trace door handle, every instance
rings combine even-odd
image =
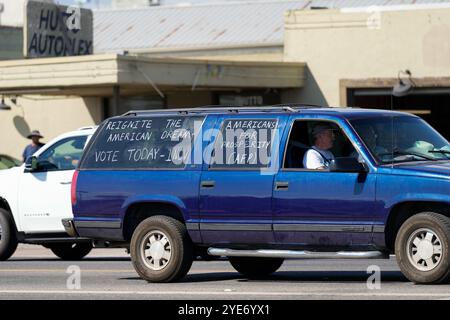
[[[61,181],[60,184],[64,185],[68,185],[72,183],[71,181]]]
[[[289,186],[289,182],[283,182],[279,181],[275,183],[275,190],[288,190]]]
[[[201,188],[214,188],[215,186],[215,181],[201,181]]]

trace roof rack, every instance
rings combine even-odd
[[[121,116],[135,116],[139,114],[144,114],[159,113],[170,112],[184,114],[196,113],[211,112],[226,112],[230,113],[253,112],[295,112],[299,111],[295,109],[292,104],[288,104],[284,105],[264,106],[243,107],[241,106],[225,106],[221,105],[189,108],[177,109],[161,109],[139,110],[135,110],[129,111]],[[303,104],[302,107],[306,107]]]
[[[322,105],[307,104],[297,103],[281,103],[283,104],[277,104],[272,106],[275,107],[287,107],[299,109],[303,109],[320,108],[324,108],[324,106]]]

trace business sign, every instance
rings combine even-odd
[[[24,27],[24,56],[30,58],[87,55],[93,53],[93,16],[91,10],[77,7],[58,5],[51,3],[32,1],[28,1],[26,5],[26,11]]]
[[[219,94],[219,105],[245,106],[258,106],[278,104],[280,103],[280,94],[272,92],[256,91],[248,92],[240,94],[229,93]]]

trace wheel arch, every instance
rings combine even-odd
[[[16,222],[10,206],[7,200],[2,197],[0,197],[0,209],[4,209],[7,213],[12,222],[16,232],[17,233],[18,231]]]
[[[439,213],[444,215],[450,217],[450,203],[446,202],[432,201],[405,201],[396,204],[390,209],[388,217],[386,221],[385,228],[385,238],[386,246],[391,252],[395,252],[394,251],[396,236],[402,224],[409,218],[419,213],[428,211],[433,212]]]
[[[173,218],[185,224],[186,218],[182,208],[178,205],[172,202],[157,200],[149,200],[145,201],[141,201],[130,204],[126,209],[123,216],[123,236],[126,241],[130,240],[134,231],[140,222],[150,217],[158,215],[168,216]]]
[[[8,202],[7,201],[7,200],[2,197],[0,197],[0,208],[6,210],[11,214],[11,209]]]

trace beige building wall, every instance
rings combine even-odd
[[[35,129],[40,130],[41,134],[45,137],[42,141],[47,142],[60,134],[77,129],[84,126],[89,126],[97,124],[102,120],[102,111],[100,98],[59,97],[32,96],[28,95],[17,98],[16,105],[8,98],[4,99],[6,103],[11,106],[11,110],[4,111],[0,111],[0,153],[7,154],[20,159],[24,148],[31,141],[26,138],[30,131]]]
[[[407,10],[396,8],[377,10],[344,11],[336,10],[301,10],[285,13],[285,61],[307,62],[306,83],[305,87],[299,90],[284,91],[283,100],[323,104],[335,106],[345,103],[345,91],[340,92],[340,79],[360,80],[361,85],[369,79],[383,78],[396,79],[399,71],[409,69],[414,79],[420,80],[426,78],[428,85],[439,85],[441,78],[450,76],[450,7],[428,8],[418,6]]]

